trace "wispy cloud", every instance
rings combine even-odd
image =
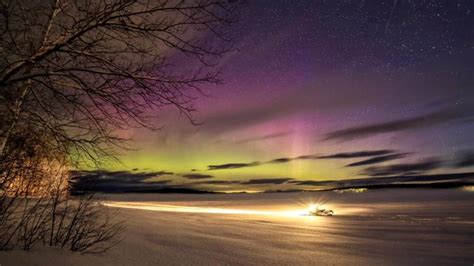
[[[229,163],[217,165],[208,165],[208,170],[236,169],[240,168],[253,167],[266,164],[277,164],[288,163],[295,160],[309,160],[332,159],[346,159],[375,156],[386,155],[390,154],[395,152],[392,150],[367,150],[363,151],[356,151],[352,152],[340,153],[325,155],[303,155],[296,157],[284,157],[273,159],[269,161],[263,162],[256,161],[248,163]]]
[[[263,178],[261,179],[251,179],[247,181],[241,182],[241,184],[248,185],[255,185],[276,184],[282,184],[294,179],[290,178],[267,178],[263,179]]]
[[[328,155],[320,156],[316,158],[320,159],[342,159],[355,158],[364,157],[377,156],[389,154],[395,152],[392,150],[367,150],[365,151],[359,151],[351,152],[339,153]]]
[[[274,133],[261,136],[248,138],[236,141],[236,143],[240,144],[252,142],[263,141],[273,139],[281,138],[287,136],[291,134],[291,132],[277,132],[279,133]]]
[[[302,109],[301,97],[296,95],[290,95],[287,97],[283,97],[268,104],[256,103],[245,108],[240,108],[214,114],[205,119],[203,130],[210,132],[214,134],[219,134],[247,127],[254,125],[277,118],[289,115],[299,111]]]
[[[470,167],[474,166],[474,151],[465,151],[459,156],[458,157],[454,164],[454,167],[461,168]]]
[[[211,175],[201,174],[193,173],[191,174],[186,174],[180,175],[183,177],[189,179],[205,179],[215,177]]]
[[[348,128],[331,132],[326,137],[327,140],[346,140],[369,137],[375,135],[413,129],[426,128],[454,120],[467,118],[473,115],[469,113],[451,110],[444,110],[406,119],[401,119],[387,122],[371,124],[355,127]]]
[[[431,186],[436,185],[442,187],[462,186],[468,184],[473,184],[474,180],[474,172],[468,173],[451,173],[428,175],[400,175],[374,178],[372,177],[356,179],[325,181],[315,181],[311,180],[290,182],[300,186],[314,186],[314,189],[330,189],[353,188],[359,188],[396,187],[419,186]]]
[[[144,180],[149,178],[156,177],[166,175],[172,175],[172,172],[165,171],[143,172],[118,171],[95,170],[84,170],[80,171],[72,171],[71,173],[74,178],[95,178],[103,180],[129,180],[127,181]]]
[[[208,170],[213,170],[230,169],[235,169],[239,168],[252,167],[260,165],[260,163],[258,162],[252,162],[250,163],[231,163],[216,165],[208,165]]]
[[[268,162],[269,163],[286,163],[291,161],[295,159],[291,158],[288,158],[284,157],[286,158],[280,158],[274,159]]]
[[[336,182],[331,180],[327,181],[323,181],[307,180],[293,180],[293,181],[288,182],[296,185],[300,185],[317,186],[321,186],[330,184],[334,182]]]
[[[139,191],[145,189],[161,188],[166,184],[170,183],[172,180],[151,180],[149,179],[171,174],[173,173],[165,171],[153,172],[141,172],[115,171],[94,170],[90,171],[71,171],[72,179],[72,189],[75,191],[85,191],[108,192],[126,192]]]
[[[223,185],[240,184],[241,182],[242,181],[232,180],[206,180],[204,181],[200,181],[192,183],[192,185]]]
[[[443,162],[436,158],[429,158],[417,163],[395,164],[386,166],[382,166],[372,167],[366,168],[362,173],[369,176],[381,176],[404,175],[408,175],[421,174],[441,167]]]
[[[348,164],[346,167],[351,167],[362,166],[367,165],[376,164],[393,160],[404,158],[406,157],[407,153],[401,153],[397,154],[392,154],[380,156],[373,157],[369,159],[364,160]]]

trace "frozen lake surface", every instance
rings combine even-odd
[[[150,194],[106,195],[103,200],[119,212],[119,217],[127,220],[127,230],[121,243],[106,253],[97,255],[80,255],[58,250],[39,248],[31,252],[16,251],[0,254],[0,265],[50,265],[52,257],[70,265],[94,264],[103,265],[212,265],[216,264],[259,265],[285,264],[290,265],[332,265],[336,264],[353,265],[472,265],[474,261],[474,192],[468,187],[461,189],[391,189],[369,190],[359,193],[347,191],[343,193],[329,192],[276,193],[256,194],[206,194],[202,195]],[[316,204],[334,210],[336,216],[330,217],[306,216],[308,204]]]

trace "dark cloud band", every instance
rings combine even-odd
[[[449,110],[443,110],[437,112],[406,119],[394,120],[394,121],[372,124],[362,126],[343,129],[329,133],[326,137],[327,140],[347,140],[367,137],[379,134],[401,131],[411,129],[425,128],[433,126],[458,119],[463,119],[473,115],[468,112],[464,112]]]
[[[195,173],[197,174],[192,173],[194,174],[186,174],[180,175],[183,177],[189,179],[206,179],[214,177],[212,175],[200,174]]]
[[[260,163],[258,162],[253,162],[249,163],[232,163],[217,165],[210,165],[208,166],[208,170],[213,170],[230,169],[235,169],[240,168],[251,167],[260,165]]]
[[[369,167],[364,170],[363,174],[370,176],[382,176],[405,175],[416,175],[425,173],[429,171],[434,170],[441,167],[443,162],[441,160],[434,158],[430,158],[432,159],[427,159],[420,162],[414,163],[400,164],[396,164],[385,166]]]
[[[369,165],[376,164],[393,160],[400,159],[406,157],[407,154],[390,154],[388,155],[378,156],[368,159],[356,162],[346,165],[346,167],[352,167]]]

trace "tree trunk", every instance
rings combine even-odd
[[[22,109],[22,106],[25,99],[31,88],[31,80],[28,80],[24,86],[22,86],[20,93],[13,107],[13,117],[11,121],[9,126],[6,129],[0,141],[0,158],[3,158],[5,148],[15,127],[19,120]]]

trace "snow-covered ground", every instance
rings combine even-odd
[[[0,265],[157,265],[213,265],[217,264],[258,265],[331,265],[335,264],[354,265],[450,265],[454,264],[469,265],[474,264],[474,193],[471,188],[459,189],[386,189],[339,193],[333,192],[245,194],[220,195],[208,194],[204,195],[150,194],[106,195],[103,201],[119,210],[119,218],[128,220],[123,242],[106,253],[97,255],[80,255],[57,249],[39,248],[29,252],[19,251],[0,252]],[[336,217],[313,217],[305,215],[308,204],[317,204],[335,211]]]

